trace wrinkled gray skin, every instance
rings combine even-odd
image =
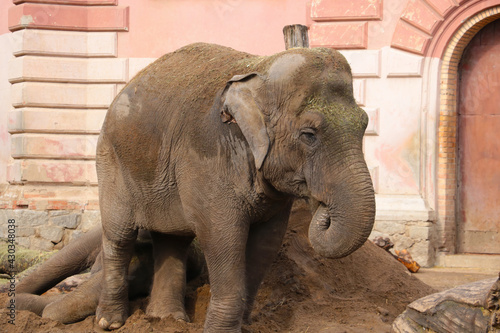
[[[29,274],[16,285],[16,310],[27,310],[35,313],[45,318],[53,319],[65,324],[71,323],[82,320],[91,315],[95,314],[102,286],[102,259],[101,254],[102,227],[99,226],[73,241]],[[132,299],[137,297],[149,295],[153,274],[153,267],[151,239],[148,232],[141,231],[134,247],[134,259],[129,266],[128,277],[130,284],[129,297]],[[69,293],[52,295],[41,295],[66,278],[82,272],[90,268],[90,276]],[[187,279],[198,277],[204,269],[204,262],[203,255],[196,246],[190,246],[187,262]]]
[[[257,57],[215,45],[193,44],[161,58],[137,75],[118,95],[108,111],[98,143],[97,166],[103,233],[103,286],[96,315],[99,326],[105,329],[116,329],[123,325],[128,315],[127,271],[138,228],[151,231],[155,253],[155,274],[147,314],[163,317],[171,314],[180,319],[186,318],[183,299],[186,250],[196,235],[204,252],[210,279],[211,299],[205,323],[205,332],[240,332],[243,318],[248,320],[258,287],[279,249],[285,232],[293,197],[308,197],[318,207],[310,224],[309,239],[314,249],[321,255],[336,258],[348,255],[364,243],[371,231],[375,213],[374,191],[362,150],[362,140],[369,117],[356,105],[352,91],[352,78],[349,65],[340,53],[329,49],[294,49],[269,57]]]

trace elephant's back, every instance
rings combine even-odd
[[[244,74],[253,70],[252,64],[258,57],[226,47],[211,44],[197,43],[185,47],[163,56],[139,72],[119,93],[108,110],[99,141],[97,155],[98,165],[109,156],[107,152],[113,151],[122,164],[130,170],[136,168],[137,173],[152,176],[157,170],[158,160],[165,151],[169,151],[179,137],[186,137],[187,132],[200,128],[191,125],[201,122],[214,103],[216,96],[225,86],[227,81],[237,74]],[[144,161],[148,161],[146,166]]]
[[[148,96],[157,98],[161,108],[168,112],[170,107],[174,107],[199,112],[207,112],[212,105],[217,92],[225,87],[226,82],[233,76],[237,74],[242,74],[250,69],[250,66],[246,66],[244,60],[248,58],[250,62],[255,56],[222,46],[202,43],[195,43],[163,56],[140,72],[131,82],[135,90],[140,91]]]

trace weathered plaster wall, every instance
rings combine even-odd
[[[118,56],[128,58],[155,58],[193,42],[204,42],[215,43],[231,47],[238,50],[261,55],[270,55],[284,50],[284,46],[282,30],[285,25],[292,24],[306,24],[307,14],[306,6],[309,0],[281,0],[277,1],[257,0],[250,1],[242,0],[214,0],[210,1],[198,0],[169,1],[149,0],[139,1],[133,0],[120,0],[118,5],[130,7],[130,31],[118,34]]]
[[[7,1],[2,1],[0,4],[0,191],[2,191],[7,182],[7,169],[6,167],[10,161],[10,135],[7,128],[8,120],[8,113],[11,109],[11,86],[8,80],[8,67],[9,61],[13,58],[12,51],[13,38],[8,28],[8,8],[12,5]]]

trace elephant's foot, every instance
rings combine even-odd
[[[128,302],[120,302],[117,304],[111,304],[101,301],[96,311],[96,321],[100,328],[107,330],[114,330],[119,328],[123,326],[128,316]]]
[[[61,294],[60,295],[42,296],[25,293],[21,293],[16,296],[16,310],[27,310],[32,312],[40,316],[41,316],[45,308],[53,302],[55,302],[63,298],[65,296]]]
[[[151,301],[148,305],[146,309],[146,314],[153,317],[164,318],[171,316],[176,320],[187,322],[190,322],[189,316],[186,314],[184,306],[182,302],[176,301],[170,302],[166,301],[162,302],[156,301]]]
[[[76,322],[86,318],[87,316],[95,314],[101,289],[101,284],[102,272],[98,272],[90,277],[90,278],[79,286],[71,293],[64,295],[64,297],[46,306],[41,317],[52,319],[65,324]]]

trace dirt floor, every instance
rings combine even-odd
[[[331,332],[340,333],[371,332],[382,333],[391,331],[391,323],[405,308],[411,301],[436,291],[416,278],[420,273],[410,274],[405,267],[383,250],[368,241],[360,250],[348,257],[338,260],[326,259],[316,255],[310,247],[305,235],[310,216],[307,211],[299,210],[294,212],[282,249],[260,289],[253,313],[253,323],[244,327],[243,332]],[[137,300],[131,303],[131,315],[124,326],[116,332],[202,332],[206,309],[210,298],[210,289],[206,281],[201,278],[190,283],[186,301],[187,311],[193,323],[177,322],[169,318],[159,319],[146,316],[143,312],[147,299]],[[31,313],[24,311],[17,312],[14,326],[9,324],[7,310],[0,310],[0,332],[102,332],[95,324],[93,316],[81,322],[69,325],[64,325],[47,319],[43,319]],[[422,275],[428,277],[428,281],[435,282],[439,280],[431,271],[424,270]],[[0,303],[4,304],[8,299],[7,294],[0,294]]]

